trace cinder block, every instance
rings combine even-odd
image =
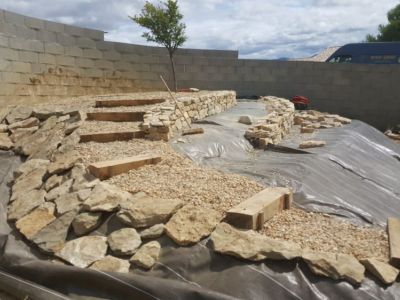
[[[20,76],[20,74],[15,72],[1,72],[1,77],[3,82],[6,83],[19,83],[21,79]]]
[[[0,9],[0,22],[5,22],[4,11],[5,10]]]
[[[96,41],[96,48],[99,50],[113,50],[114,48],[114,44],[113,42],[103,41]]]
[[[7,36],[3,35],[0,34],[0,47],[9,47],[9,38]]]
[[[84,37],[77,37],[76,41],[76,45],[84,49],[92,49],[96,48],[96,42],[94,40]]]
[[[0,83],[0,96],[6,96],[15,95],[16,87],[17,89],[17,84],[11,83]],[[6,105],[1,105],[0,103],[0,107],[4,107]]]
[[[45,21],[44,25],[46,30],[58,33],[63,33],[64,31],[64,24],[59,23],[50,21]]]
[[[12,64],[12,69],[14,72],[21,73],[31,73],[32,71],[31,64],[29,63],[17,61],[13,61]]]
[[[77,45],[76,44],[76,38],[72,36],[65,33],[58,33],[56,34],[57,42],[58,43],[63,46],[69,46],[69,47]]]
[[[141,56],[137,54],[131,54],[133,53],[128,54],[124,53],[126,54],[122,54],[122,60],[125,61],[136,63],[140,62],[141,58]]]
[[[101,69],[93,68],[88,68],[90,69],[85,69],[83,72],[84,76],[91,77],[97,77],[95,78],[103,77],[104,74],[102,70]]]
[[[60,55],[56,55],[56,62],[58,65],[67,66],[75,66],[75,58],[70,56]]]
[[[39,63],[44,64],[56,64],[56,62],[55,55],[46,53],[40,53],[38,54],[39,58]]]
[[[140,74],[140,79],[147,80],[160,80],[159,75],[158,73],[152,72],[142,72],[138,73]]]
[[[72,47],[65,47],[65,55],[70,56],[79,57],[83,56],[83,49],[82,49],[78,47],[74,46]]]
[[[102,58],[102,52],[96,49],[83,49],[83,56],[87,58],[91,58],[100,59]]]
[[[17,33],[16,26],[14,24],[8,23],[1,23],[0,21],[0,32],[9,35],[16,35]]]
[[[110,61],[101,59],[102,60],[95,60],[95,65],[97,68],[104,69],[114,69],[114,63]]]
[[[12,12],[8,11],[4,11],[4,18],[6,23],[16,24],[19,25],[25,25],[25,17],[22,15]]]
[[[89,29],[85,28],[84,33],[85,31],[85,36],[95,41],[103,41],[104,39],[104,31],[99,30]]]
[[[12,62],[8,60],[6,60],[2,58],[0,58],[0,71],[12,71]]]
[[[108,51],[103,51],[103,57],[104,59],[114,61],[121,60],[122,57],[120,53],[114,50],[106,50]]]
[[[64,32],[72,36],[78,37],[82,37],[85,36],[85,29],[83,28],[71,25],[65,25]]]
[[[36,34],[37,35],[37,39],[44,42],[57,42],[57,37],[55,32],[53,32],[46,30],[38,30]]]
[[[37,29],[44,29],[45,27],[45,21],[40,19],[29,17],[25,16],[25,25],[30,28]]]
[[[64,47],[58,43],[50,43],[46,42],[44,43],[45,51],[46,53],[55,54],[64,54]]]
[[[6,48],[0,48],[0,57],[4,59],[13,60],[17,61],[19,58],[18,51],[14,49]]]
[[[38,53],[33,52],[29,51],[19,51],[19,60],[23,62],[36,63],[40,62],[39,61],[38,57]]]
[[[133,65],[131,63],[124,61],[116,61],[114,64],[115,69],[119,71],[127,71],[134,70]]]
[[[137,63],[139,64],[132,64],[133,70],[141,72],[149,72],[150,70],[150,65],[148,64],[141,64]]]
[[[176,56],[175,58],[174,56],[175,63],[178,64],[185,64],[189,65],[193,63],[193,57],[191,56]]]
[[[95,66],[95,61],[92,59],[87,58],[83,58],[77,57],[75,62],[78,67],[89,68],[91,68]]]
[[[37,34],[36,30],[29,28],[24,25],[15,25],[16,31],[16,36],[26,39],[37,39]]]

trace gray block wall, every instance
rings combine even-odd
[[[170,65],[166,50],[161,47],[152,47],[104,41],[104,32],[100,31],[52,22],[24,16],[0,9],[0,105],[41,102],[50,99],[91,94],[143,91],[164,89],[158,75],[162,75],[171,83]],[[238,59],[238,51],[232,51],[189,49],[179,49],[176,55],[177,76],[180,87],[196,87],[210,90],[231,89],[244,96],[257,95],[273,95],[290,98],[297,94],[311,97],[313,108],[363,120],[381,129],[400,122],[400,65],[359,65],[343,64],[339,65],[308,62],[291,62]]]

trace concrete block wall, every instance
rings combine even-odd
[[[83,95],[154,90],[164,89],[159,77],[160,74],[171,83],[170,64],[166,50],[161,47],[151,47],[104,41],[104,32],[22,16],[8,11],[0,10],[0,105],[12,104],[24,102],[34,103],[50,99]],[[235,90],[239,96],[262,95],[271,95],[288,98],[298,94],[311,98],[313,108],[363,120],[381,129],[385,129],[389,125],[400,123],[400,65],[375,65],[333,64],[308,62],[255,60],[238,59],[238,51],[231,51],[188,49],[179,49],[176,55],[176,68],[179,87],[194,87],[210,90]]]

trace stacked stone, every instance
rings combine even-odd
[[[340,127],[346,124],[350,124],[352,120],[335,114],[324,113],[313,110],[308,111],[302,111],[296,112],[294,119],[294,125],[301,125],[301,133],[313,133],[317,129],[322,129]]]
[[[295,109],[293,104],[288,100],[281,98],[271,96],[267,96],[260,99],[265,102],[268,113],[266,117],[260,120],[258,124],[248,129],[245,134],[245,137],[256,147],[262,148],[269,144],[277,144],[281,142],[285,135],[289,133],[291,128],[293,125],[294,115]]]
[[[196,243],[211,233],[222,217],[216,210],[197,208],[185,205],[180,199],[162,199],[150,197],[143,193],[130,194],[113,185],[100,181],[91,174],[82,162],[75,148],[80,139],[78,129],[85,114],[79,111],[63,111],[40,109],[24,106],[6,107],[0,111],[0,150],[11,150],[27,159],[14,173],[7,216],[8,221],[14,222],[17,229],[26,239],[35,244],[42,251],[74,266],[117,272],[128,272],[132,264],[147,269],[151,269],[158,259],[161,249],[160,244],[154,240],[165,233],[181,246]],[[93,234],[94,229],[100,227],[110,213],[115,213],[115,217],[121,228],[106,235]]]
[[[219,91],[183,97],[178,98],[176,106],[172,101],[169,105],[158,106],[156,110],[147,112],[144,116],[144,121],[141,128],[146,132],[148,138],[154,140],[163,140],[167,141],[171,138],[173,134],[178,132],[184,128],[194,121],[219,113],[235,105],[236,103],[236,93],[233,91]]]

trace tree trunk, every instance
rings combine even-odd
[[[173,81],[174,91],[177,92],[177,85],[175,69],[175,65],[173,57],[173,53],[169,53],[172,70],[173,76]]]

